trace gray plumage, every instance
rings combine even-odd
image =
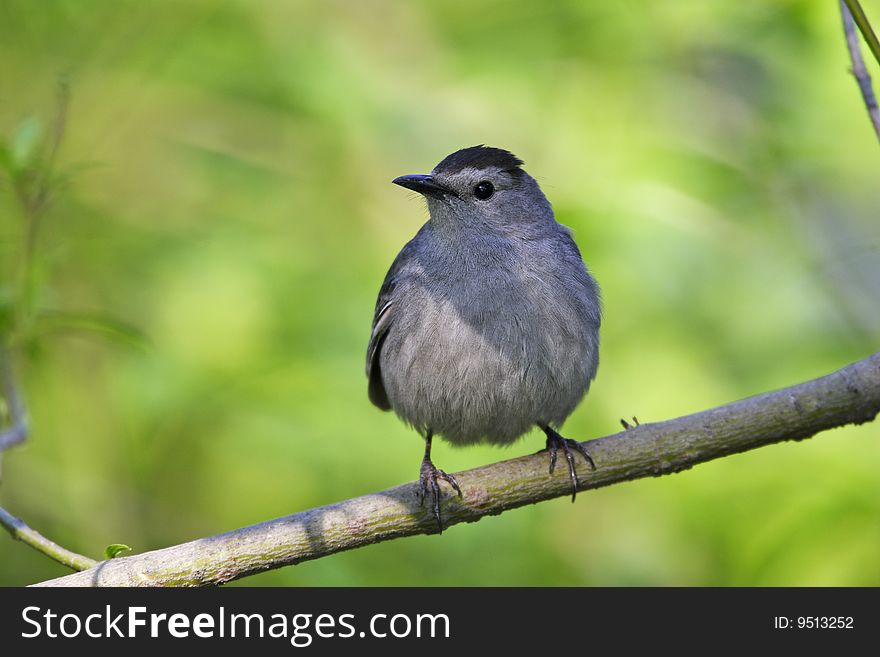
[[[394,181],[426,196],[431,217],[394,260],[379,293],[367,357],[370,400],[379,408],[392,411],[426,436],[436,434],[457,445],[478,443],[509,444],[535,426],[559,427],[587,393],[598,366],[600,315],[599,290],[567,228],[557,223],[550,205],[535,180],[519,167],[523,163],[508,151],[480,146],[461,150],[447,157],[427,176],[405,176]],[[475,188],[488,181],[495,189],[487,199],[477,198]]]

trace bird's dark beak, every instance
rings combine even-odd
[[[396,184],[424,195],[440,199],[450,195],[457,196],[454,191],[438,183],[431,175],[419,174],[413,174],[411,175],[406,175],[395,178],[392,182]]]

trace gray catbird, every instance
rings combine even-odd
[[[509,151],[479,145],[457,151],[441,161],[429,175],[405,175],[392,182],[422,194],[427,200],[430,218],[395,258],[379,292],[367,357],[370,400],[382,410],[392,410],[424,436],[427,445],[419,474],[423,501],[431,492],[435,517],[441,530],[438,478],[445,481],[461,495],[456,478],[434,467],[430,457],[432,435],[439,435],[457,446],[477,443],[510,444],[536,425],[544,431],[552,475],[559,447],[567,459],[574,500],[578,484],[572,450],[578,451],[594,469],[592,458],[580,444],[559,435],[556,430],[584,397],[597,371],[601,312],[598,285],[588,272],[568,229],[556,222],[550,205],[535,180],[521,168],[523,162]]]

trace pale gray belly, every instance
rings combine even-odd
[[[499,444],[508,444],[539,423],[559,426],[583,398],[595,373],[598,326],[590,326],[589,319],[574,306],[547,307],[539,293],[532,299],[520,295],[506,300],[504,292],[498,290],[486,306],[491,311],[479,314],[426,294],[414,294],[404,307],[398,308],[380,357],[383,382],[392,408],[402,419],[423,431],[429,429],[453,443],[466,444],[484,441]]]

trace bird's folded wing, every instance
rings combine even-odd
[[[390,405],[382,379],[380,364],[380,357],[381,347],[390,325],[393,313],[393,301],[388,301],[381,305],[378,305],[367,353],[366,372],[369,380],[368,393],[370,401],[382,410],[390,410]],[[380,304],[383,300],[380,294]]]
[[[413,277],[420,268],[417,255],[417,243],[424,227],[414,239],[407,243],[394,260],[384,280],[378,295],[366,361],[366,373],[369,380],[368,394],[372,403],[383,410],[390,410],[391,406],[385,389],[381,371],[381,349],[392,323],[396,309],[404,302],[401,298],[401,290],[406,287],[406,283],[412,281]]]

